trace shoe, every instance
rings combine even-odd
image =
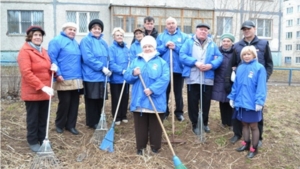
[[[249,158],[253,158],[258,152],[257,148],[255,148],[251,147],[249,152],[246,157]]]
[[[73,135],[78,135],[79,133],[75,128],[71,128],[66,130],[70,131]]]
[[[178,121],[182,122],[183,120],[184,122],[184,118],[183,115],[178,116],[176,117]]]
[[[97,129],[98,125],[99,124],[95,124],[92,128]]]
[[[56,127],[56,132],[59,133],[63,133],[63,129],[58,127]]]
[[[205,126],[204,124],[204,130],[206,133],[210,133],[210,129],[209,126]]]
[[[30,149],[34,152],[38,152],[40,148],[40,144],[36,143],[38,144],[34,144],[30,145],[32,144],[29,145]]]
[[[262,140],[259,140],[257,148],[258,146],[258,148],[262,147]]]
[[[193,127],[192,130],[195,135],[200,135],[200,131],[197,127]]]
[[[241,152],[247,150],[251,149],[250,148],[250,141],[242,141],[242,146],[236,149],[237,152]]]
[[[116,120],[115,125],[120,125],[121,123],[121,121],[117,121]]]
[[[124,123],[128,123],[128,119],[123,119],[122,122]]]
[[[230,139],[231,144],[232,143],[233,144],[237,142],[239,139],[240,141],[240,137],[239,137],[235,135]]]
[[[156,154],[160,151],[159,150],[152,148],[151,147],[151,151]]]
[[[138,149],[137,151],[137,155],[143,155],[143,150],[142,149]]]

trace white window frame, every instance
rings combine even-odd
[[[295,58],[295,62],[296,64],[300,64],[300,56],[296,56]]]
[[[255,23],[256,27],[256,35],[262,38],[272,38],[272,21],[274,20],[270,19],[254,18],[250,19]],[[271,35],[267,35],[267,31],[271,32],[269,34]],[[267,22],[269,22],[269,29],[268,27]],[[262,31],[262,35],[261,35],[259,31]],[[260,24],[262,23],[258,23],[262,21],[264,23]]]
[[[292,32],[286,32],[286,39],[292,39]]]
[[[217,17],[217,36],[220,36],[225,33],[232,33],[232,24],[233,18],[231,17]]]
[[[293,12],[293,7],[290,7],[286,8],[286,14],[292,14]]]
[[[289,19],[291,20],[287,20],[287,26],[290,27],[288,26],[293,26],[293,19]]]
[[[296,51],[300,51],[300,44],[296,44]]]
[[[289,44],[285,46],[285,50],[287,51],[291,51],[292,50],[292,46],[293,45]]]
[[[300,11],[300,5],[298,5],[297,8],[298,14]]]
[[[300,31],[297,31],[296,34],[296,38],[299,39],[300,39]]]
[[[7,20],[8,34],[11,35],[22,35],[26,34],[26,30],[27,30],[29,26],[33,25],[37,25],[42,27],[43,29],[44,25],[44,12],[41,10],[8,10],[7,13]],[[29,12],[30,17],[22,17],[22,12],[24,15],[24,12],[28,13]],[[13,12],[15,16],[10,17]],[[14,22],[19,22],[16,24],[12,23]],[[11,21],[15,19],[16,21]],[[18,28],[13,28],[13,27],[17,27]]]
[[[300,25],[300,18],[297,18],[297,25]]]
[[[284,61],[285,64],[291,64],[292,59],[291,56],[285,56]]]
[[[73,22],[77,24],[78,26],[77,34],[80,35],[85,35],[89,32],[88,27],[89,22],[94,19],[99,19],[100,15],[100,12],[98,11],[66,11],[66,16],[71,15],[71,13],[75,13],[75,20],[67,17],[67,22]],[[81,14],[86,15],[86,17],[85,21],[80,20],[80,16]],[[91,15],[92,13],[93,15],[93,16]],[[86,23],[81,23],[84,22]]]

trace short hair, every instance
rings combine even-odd
[[[27,35],[25,39],[26,42],[31,42],[32,40],[32,39],[34,32],[38,32],[37,31],[41,32],[42,35],[43,35],[41,31],[37,30],[33,31],[30,31]],[[42,37],[43,37],[44,36],[42,36]]]
[[[253,54],[255,59],[256,57],[257,59],[257,55],[256,48],[252,45],[250,46],[246,46],[242,49],[240,57],[241,57],[241,60],[243,60],[243,57],[242,56],[247,52],[249,52]]]
[[[150,16],[148,16],[144,18],[144,23],[148,22],[146,21],[151,22],[151,21],[155,22],[154,18]]]
[[[119,32],[123,34],[124,36],[125,32],[121,27],[117,27],[113,29],[112,34],[113,35],[117,32]]]
[[[177,20],[176,19],[172,17],[168,17],[166,20],[166,22],[169,21],[174,21],[177,26]]]

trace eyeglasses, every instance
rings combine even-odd
[[[123,35],[119,34],[113,36],[117,37],[125,37]]]

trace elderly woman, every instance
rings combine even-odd
[[[145,36],[144,33],[144,29],[142,28],[136,28],[133,33],[134,34],[134,38],[133,39],[130,47],[131,59],[132,60],[137,57],[137,55],[141,53],[142,51],[142,49],[140,43],[144,36]]]
[[[78,116],[79,96],[83,87],[82,82],[81,59],[81,53],[79,49],[79,45],[75,39],[77,28],[77,24],[70,22],[63,24],[61,33],[50,41],[48,48],[48,52],[50,56],[52,62],[59,67],[56,74],[54,87],[57,91],[59,101],[57,110],[55,123],[57,133],[63,133],[64,128],[69,131],[74,135],[78,135],[79,133],[76,128],[77,116]]]
[[[152,152],[157,153],[161,147],[162,129],[156,116],[154,109],[149,101],[148,96],[152,97],[154,104],[155,105],[161,120],[164,116],[164,112],[166,111],[166,96],[165,94],[170,78],[169,66],[162,58],[158,56],[156,49],[157,44],[155,39],[151,36],[146,36],[141,40],[141,45],[143,52],[135,59],[131,62],[130,66],[125,73],[124,76],[125,79],[128,83],[133,84],[132,89],[130,109],[133,113],[136,139],[137,154],[142,155],[143,151],[146,147],[148,142],[148,136],[150,139],[150,144]],[[145,84],[147,87],[145,90],[139,78],[139,74],[143,77]]]
[[[113,43],[109,48],[109,54],[111,61],[114,65],[111,70],[113,72],[110,78],[111,103],[113,117],[114,117],[116,110],[119,98],[121,96],[121,92],[124,80],[123,75],[128,66],[129,61],[130,57],[129,49],[127,48],[126,44],[123,40],[124,36],[124,30],[120,28],[115,28],[112,32],[113,37],[114,39]],[[120,125],[122,120],[123,123],[128,123],[128,120],[126,115],[127,113],[128,104],[129,96],[129,85],[125,83],[123,94],[122,92],[122,97],[117,114],[115,125]]]
[[[21,99],[25,101],[26,110],[27,114],[26,120],[27,124],[27,141],[31,150],[34,152],[38,151],[45,137],[46,131],[47,115],[49,103],[49,98],[54,94],[53,90],[50,86],[51,82],[51,73],[50,68],[51,64],[50,59],[45,49],[41,46],[45,32],[40,26],[30,26],[26,32],[26,41],[22,48],[20,49],[18,57],[18,62],[21,75]],[[54,71],[58,70],[57,69],[54,64],[51,68]]]
[[[226,33],[221,36],[221,45],[219,49],[223,56],[223,61],[220,66],[215,71],[215,76],[212,94],[212,100],[215,100],[219,102],[219,106],[221,118],[221,123],[222,127],[226,127],[227,126],[231,128],[232,124],[232,116],[233,110],[229,104],[229,100],[227,96],[230,92],[230,88],[232,84],[233,83],[229,84],[229,89],[226,89],[226,85],[225,84],[230,77],[226,77],[226,72],[228,69],[229,63],[232,57],[236,57],[233,48],[233,44],[235,40],[235,36],[229,33]]]
[[[103,106],[103,99],[106,99],[106,94],[104,91],[107,84],[106,76],[110,76],[112,74],[108,67],[108,63],[111,64],[109,61],[109,56],[108,47],[107,43],[103,39],[103,34],[104,26],[102,21],[98,19],[95,19],[90,22],[88,26],[90,33],[82,39],[80,44],[80,48],[82,55],[82,61],[84,92],[85,101],[86,119],[86,125],[92,128],[96,129],[98,124]]]

